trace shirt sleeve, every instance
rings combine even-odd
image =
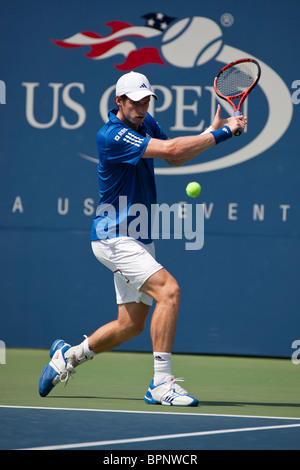
[[[155,135],[154,137],[158,139],[164,140],[168,140],[168,137],[162,129],[159,123],[157,122],[156,121]]]
[[[148,129],[151,130],[151,136],[156,139],[166,140],[169,138],[168,137],[162,129],[162,128],[158,122],[148,113],[146,115],[145,121]]]
[[[125,128],[117,128],[113,129],[107,134],[101,137],[97,143],[99,155],[101,154],[105,159],[111,163],[124,163],[136,165],[142,156],[150,139],[149,137],[144,137],[131,129]]]

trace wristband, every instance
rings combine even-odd
[[[216,144],[218,144],[232,137],[232,133],[229,127],[227,126],[223,126],[222,128],[215,131],[211,131],[211,132],[214,137]]]

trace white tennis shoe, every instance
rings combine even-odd
[[[154,387],[153,379],[144,398],[144,401],[149,404],[159,404],[171,406],[198,406],[198,400],[190,395],[189,395],[187,391],[180,386],[177,382],[185,380],[182,378],[178,378],[170,377],[170,379]]]

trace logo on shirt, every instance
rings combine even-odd
[[[134,146],[140,147],[144,139],[135,134],[134,134],[126,129],[128,128],[123,128],[118,132],[114,138],[114,140],[118,141],[121,139],[125,142],[126,142]]]
[[[127,133],[123,140],[128,143],[135,146],[140,147],[140,146],[144,139],[142,137],[138,137],[137,135],[130,132]]]
[[[127,128],[122,128],[117,134],[114,138],[114,140],[119,141],[124,135],[128,130]]]

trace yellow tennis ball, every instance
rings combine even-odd
[[[187,185],[186,190],[186,192],[189,197],[195,197],[199,196],[199,195],[201,191],[201,187],[199,183],[195,182],[191,182]]]

